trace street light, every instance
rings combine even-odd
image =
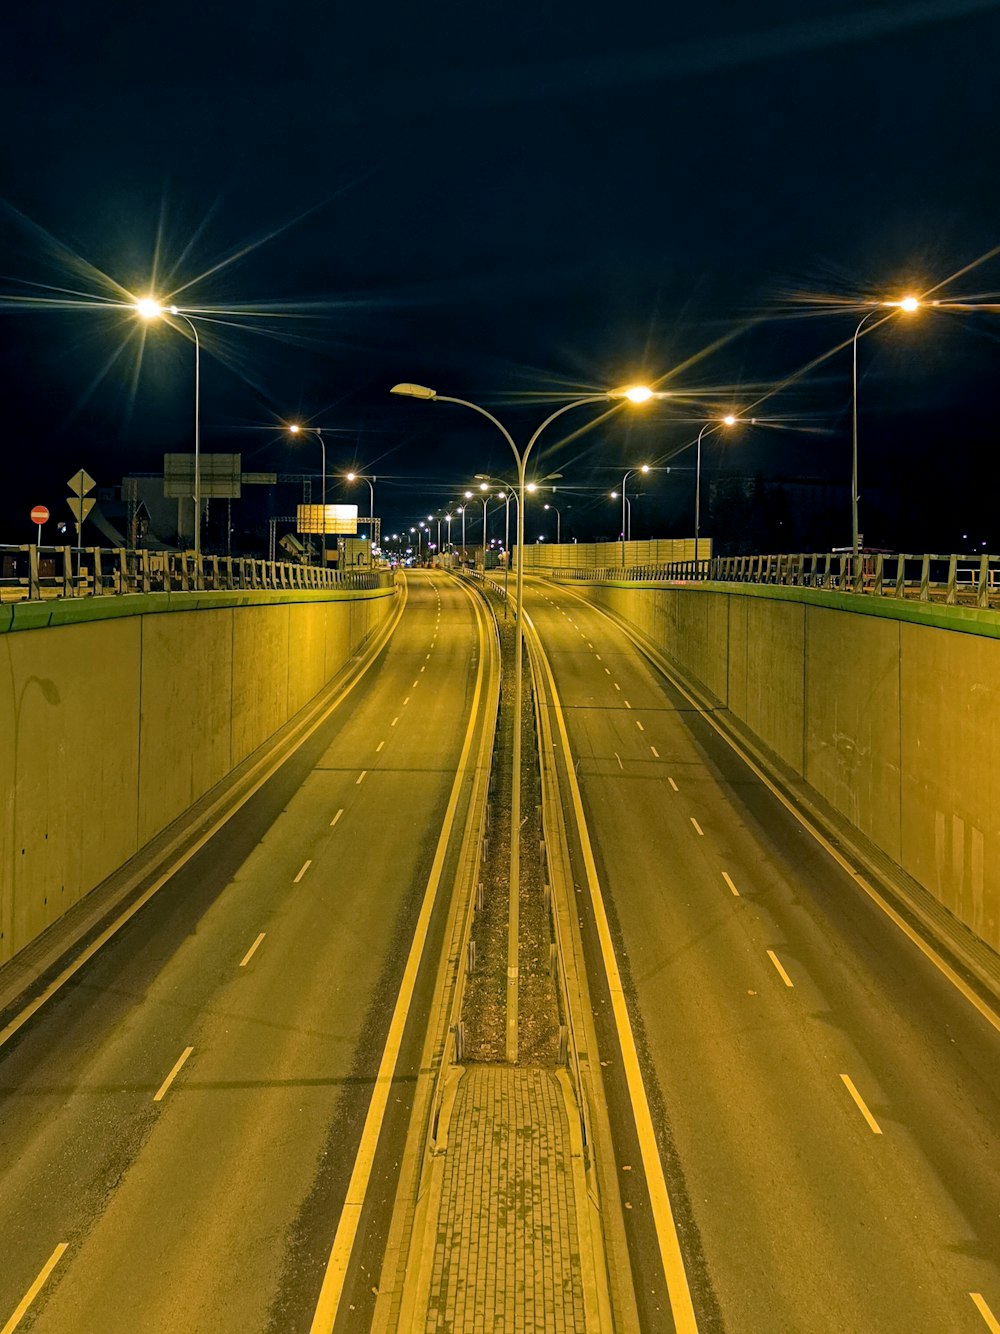
[[[732,427],[737,421],[737,417],[732,414],[728,414],[722,418],[706,422],[702,427],[697,438],[696,465],[695,531],[694,557],[695,565],[695,577],[698,578],[698,571],[700,523],[700,489],[701,467],[701,446],[702,438],[708,430],[718,430],[721,426]]]
[[[470,409],[487,418],[501,433],[512,450],[518,470],[516,615],[515,634],[515,691],[513,731],[508,944],[506,1053],[508,1061],[517,1061],[519,888],[522,685],[523,659],[522,615],[525,469],[531,452],[543,431],[570,409],[586,404],[626,399],[634,404],[641,404],[654,397],[653,391],[644,386],[635,385],[571,400],[546,417],[530,437],[523,451],[519,450],[510,432],[492,413],[470,401],[443,395],[428,387],[411,383],[398,383],[391,389],[392,393],[418,399],[453,403]],[[484,571],[485,567],[485,508],[484,504]]]
[[[626,471],[623,477],[622,488],[622,563],[623,569],[626,563],[625,552],[625,546],[626,538],[631,541],[630,507],[626,499],[626,485],[628,477],[636,473],[647,474],[650,470],[649,465],[643,464],[636,468],[632,468]],[[645,400],[632,400],[636,402]]]
[[[134,306],[140,317],[148,322],[157,319],[163,319],[168,315],[183,321],[191,329],[195,346],[195,404],[194,427],[194,545],[196,569],[196,577],[200,586],[201,526],[200,426],[200,341],[197,328],[193,320],[174,305],[165,307],[153,297],[144,297],[135,301]]]
[[[852,575],[856,585],[861,575],[859,559],[858,478],[858,338],[866,323],[876,315],[887,309],[900,311],[910,315],[920,307],[921,301],[916,296],[908,295],[898,300],[876,302],[874,309],[866,313],[858,324],[852,339],[852,364],[853,368],[852,391]],[[887,320],[891,315],[884,315]]]
[[[321,428],[304,427],[297,423],[291,423],[288,427],[289,434],[296,435],[305,432],[315,435],[321,446],[322,463],[321,480],[321,565],[326,568],[326,532],[327,522],[326,499],[326,447]]]
[[[370,531],[370,564],[374,561],[375,524],[374,484],[377,479],[375,475],[370,476],[349,471],[346,475],[346,480],[351,483],[358,479],[367,482],[370,492],[370,516],[371,520]]]
[[[551,510],[555,512],[557,521],[557,545],[561,543],[561,514],[559,508],[546,502],[543,507],[546,511]]]

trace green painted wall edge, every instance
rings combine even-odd
[[[114,595],[74,599],[54,599],[47,601],[0,604],[0,634],[120,618],[125,616],[158,614],[172,612],[332,601],[359,601],[395,595],[396,587],[369,589],[251,590],[208,592],[201,591]]]
[[[575,587],[587,585],[625,589],[671,589],[676,591],[725,593],[733,596],[756,597],[819,606],[834,610],[907,622],[950,631],[1000,639],[1000,612],[990,609],[919,601],[791,586],[713,582],[662,581],[588,580],[584,578],[564,582]]]

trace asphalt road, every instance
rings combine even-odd
[[[526,604],[553,664],[635,1029],[701,1329],[750,1334],[918,1334],[982,1334],[1000,1314],[1000,1036],[796,821],[689,704],[640,658],[619,628],[566,590],[529,588]],[[646,1329],[669,1329],[664,1290],[640,1184],[623,1174],[637,1292]],[[638,1170],[607,1022],[601,1030],[622,1174]],[[579,897],[590,967],[600,967],[584,896]],[[594,1003],[604,1016],[605,1000],[597,983]]]
[[[308,1330],[457,764],[475,684],[478,641],[472,604],[454,581],[418,575],[402,621],[378,661],[328,721],[234,817],[0,1053],[0,1329],[59,1245],[68,1244],[18,1329],[57,1334],[223,1334],[227,1331]],[[390,1102],[390,1115],[338,1327],[357,1328],[374,1303],[372,1266],[388,1221],[392,1174],[405,1134],[408,1093],[417,1067],[430,972],[422,978]],[[426,954],[436,961],[434,930]]]

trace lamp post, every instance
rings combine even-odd
[[[644,386],[634,386],[574,399],[553,412],[535,429],[523,451],[519,450],[510,432],[492,413],[470,401],[439,394],[431,388],[411,383],[400,383],[392,387],[392,393],[424,400],[454,403],[474,411],[491,421],[504,437],[513,452],[518,471],[517,494],[517,553],[515,648],[515,686],[511,810],[506,1037],[506,1053],[508,1061],[516,1061],[518,1046],[518,965],[521,778],[521,737],[523,650],[522,620],[523,602],[523,564],[525,471],[529,456],[543,431],[566,412],[578,406],[621,399],[640,404],[654,398],[654,391]],[[484,500],[484,571],[485,567],[485,504]]]
[[[466,543],[465,526],[465,511],[466,507],[463,505],[457,507],[458,512],[462,515],[462,564],[464,569],[465,561],[465,547]]]
[[[321,452],[321,566],[326,567],[326,531],[327,523],[326,500],[326,447],[321,428],[303,427],[297,423],[293,423],[288,426],[289,433],[295,436],[304,432],[315,435],[320,444]]]
[[[369,546],[370,564],[374,563],[375,519],[374,490],[374,484],[377,480],[376,476],[369,476],[351,471],[346,474],[346,480],[353,483],[357,479],[368,483],[370,494],[370,542]]]
[[[702,437],[710,430],[718,430],[721,426],[732,427],[737,421],[736,415],[728,414],[724,417],[717,420],[711,419],[703,425],[697,438],[696,461],[695,532],[694,558],[695,564],[695,577],[698,577],[699,564],[700,510],[701,447]]]
[[[550,510],[554,511],[556,515],[557,525],[557,531],[556,535],[557,545],[561,543],[561,514],[559,508],[546,502],[543,508],[547,511]]]
[[[200,558],[201,554],[201,507],[200,444],[200,340],[197,328],[192,319],[174,305],[165,308],[154,297],[144,297],[134,303],[136,311],[146,322],[169,315],[184,322],[191,330],[195,346],[195,401],[194,424],[194,547],[197,579],[200,586],[201,576]]]
[[[625,567],[625,540],[631,540],[630,509],[626,499],[626,485],[628,477],[637,473],[649,473],[649,465],[643,464],[638,467],[629,469],[624,474],[622,484],[622,566]]]
[[[878,302],[873,310],[866,313],[858,324],[852,339],[852,479],[851,484],[852,506],[852,574],[855,585],[860,581],[861,573],[859,557],[860,551],[858,503],[858,339],[866,323],[876,315],[890,308],[912,315],[921,304],[918,298],[911,295],[898,300]],[[882,317],[887,319],[892,317],[887,314]]]

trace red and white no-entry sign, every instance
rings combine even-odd
[[[50,515],[48,508],[43,505],[37,505],[32,508],[30,514],[31,522],[37,525],[41,525],[49,521]]]

